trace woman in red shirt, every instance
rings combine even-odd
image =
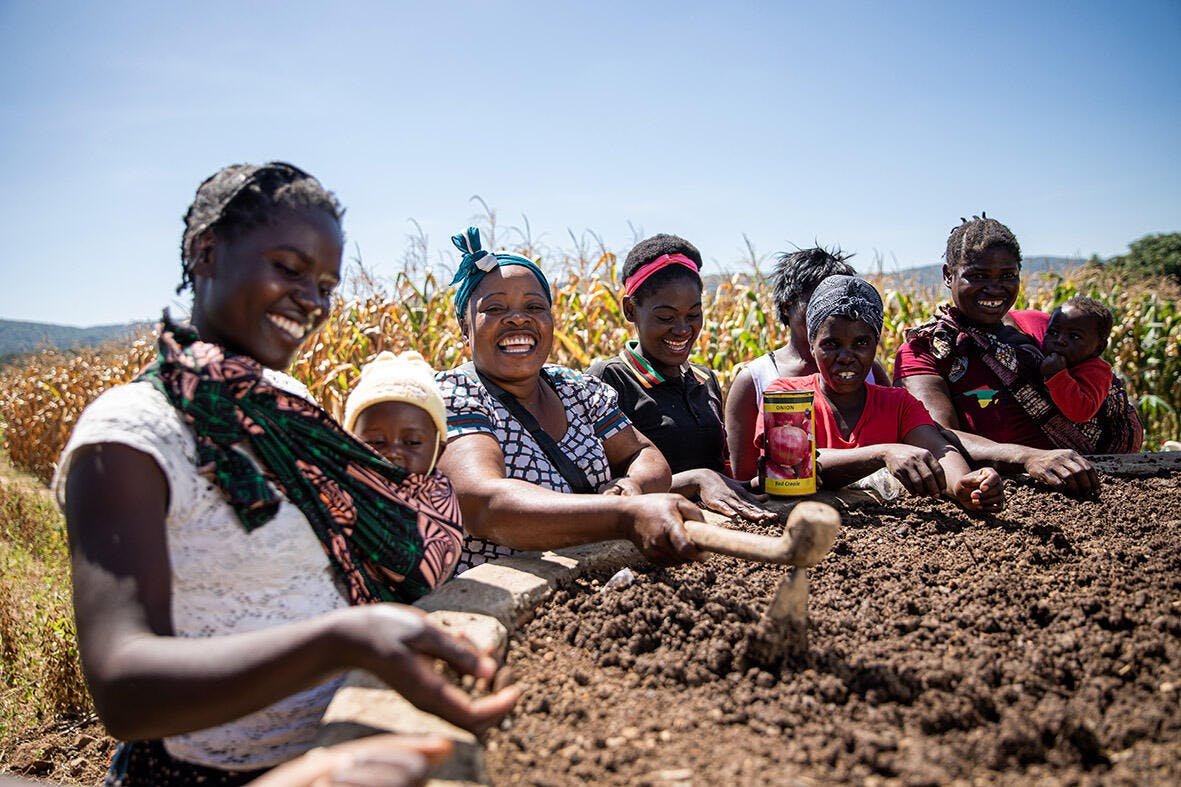
[[[1088,495],[1098,490],[1099,481],[1093,466],[1082,454],[1096,453],[1105,431],[1102,424],[1075,425],[1057,411],[1044,388],[1040,366],[1044,357],[1036,339],[1005,323],[1012,309],[1020,290],[1021,249],[1010,228],[983,215],[964,221],[949,234],[943,275],[953,303],[941,307],[931,322],[910,331],[895,360],[894,383],[915,395],[944,429],[950,430],[974,461],[996,466],[1003,471],[1026,472],[1038,480],[1073,495]]]
[[[826,486],[842,486],[885,467],[911,494],[936,497],[947,496],[967,509],[996,511],[1003,507],[1003,489],[999,475],[992,467],[972,471],[964,458],[935,425],[925,407],[906,390],[867,383],[883,323],[882,301],[875,289],[861,278],[837,275],[822,281],[809,302],[806,319],[810,348],[820,372],[803,378],[779,378],[766,391],[811,390],[814,394],[814,416],[820,478]]]

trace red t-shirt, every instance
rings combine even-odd
[[[1047,449],[1055,447],[1026,413],[1009,391],[1005,390],[989,367],[977,356],[970,357],[962,375],[955,382],[950,379],[952,358],[940,360],[934,356],[928,339],[920,337],[905,342],[896,355],[894,370],[895,381],[914,375],[937,375],[946,382],[961,428],[965,431],[982,436],[994,441]]]
[[[890,443],[901,443],[909,432],[919,426],[927,425],[934,426],[934,422],[924,405],[905,389],[868,384],[865,404],[860,418],[847,440],[842,437],[830,404],[821,392],[821,375],[817,373],[803,378],[778,378],[765,391],[811,390],[814,394],[813,407],[817,448],[849,448]],[[756,432],[762,432],[761,418]]]
[[[1096,415],[1109,393],[1113,374],[1111,365],[1097,356],[1065,370],[1044,381],[1054,403],[1065,417],[1076,423],[1084,423]],[[1037,310],[1015,310],[1008,313],[1019,330],[1043,343],[1051,315]]]
[[[1076,366],[1065,369],[1046,380],[1046,386],[1056,406],[1067,418],[1076,423],[1083,423],[1095,416],[1103,404],[1110,392],[1113,375],[1112,366],[1098,356],[1086,360]]]
[[[1038,310],[1029,309],[1027,310],[1009,310],[1008,315],[1018,329],[1037,340],[1040,347],[1048,326],[1050,315]]]

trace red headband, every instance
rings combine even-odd
[[[683,254],[677,253],[663,255],[642,266],[624,282],[624,289],[625,295],[631,296],[648,278],[656,272],[671,265],[680,265],[690,268],[694,273],[699,275],[699,270],[697,264]]]

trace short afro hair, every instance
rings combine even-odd
[[[193,284],[192,268],[196,260],[198,239],[207,231],[212,231],[219,239],[230,240],[245,231],[265,224],[283,209],[316,209],[326,211],[339,224],[344,212],[336,197],[322,186],[318,180],[298,167],[282,162],[273,162],[262,165],[237,164],[226,166],[202,182],[183,219],[185,227],[181,243],[182,281],[177,288],[178,295]]]
[[[988,250],[994,247],[1002,247],[1012,252],[1019,262],[1022,258],[1019,244],[1013,233],[1008,227],[996,220],[987,217],[984,211],[978,216],[973,216],[971,220],[961,218],[961,223],[950,231],[944,258],[951,271],[974,262]]]
[[[771,274],[774,302],[780,322],[784,325],[788,325],[790,310],[797,304],[807,304],[807,299],[821,281],[833,275],[855,276],[856,272],[846,261],[855,255],[843,253],[839,247],[828,249],[818,246],[779,254]]]
[[[691,280],[701,284],[700,270],[703,264],[700,252],[692,243],[676,235],[661,233],[640,241],[627,253],[621,274],[623,284],[642,267],[666,254],[682,254],[697,266],[696,273],[683,265],[671,265],[658,271],[648,278],[635,292],[631,297],[638,303],[666,284],[677,279]]]
[[[1092,318],[1095,322],[1098,335],[1103,341],[1107,341],[1113,327],[1113,315],[1110,309],[1100,302],[1092,298],[1083,296],[1075,296],[1065,301],[1061,306],[1068,306]]]

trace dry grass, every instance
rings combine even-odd
[[[51,719],[75,718],[87,715],[92,709],[79,662],[73,616],[65,532],[61,515],[36,480],[8,473],[0,475],[0,759],[14,737]]]

